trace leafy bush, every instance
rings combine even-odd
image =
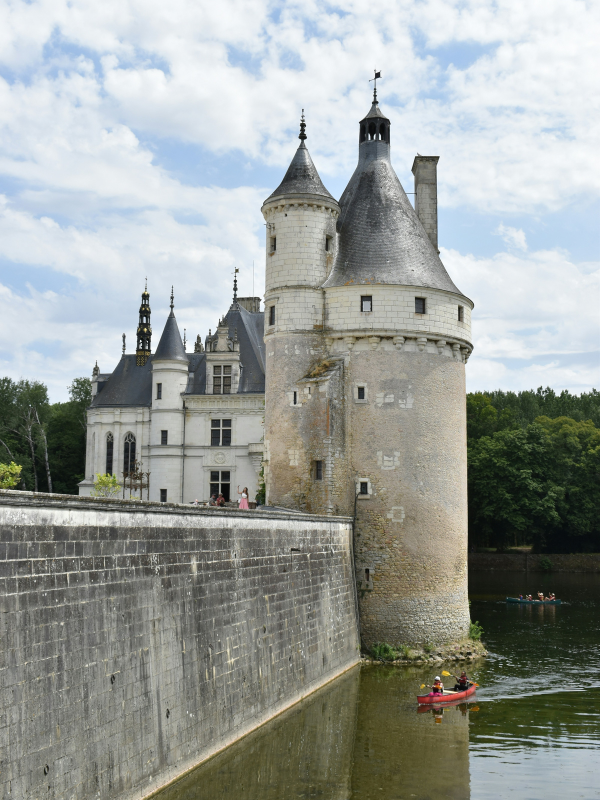
[[[10,489],[17,485],[20,479],[22,467],[12,461],[8,464],[0,463],[0,489]]]
[[[470,624],[469,635],[470,639],[478,641],[480,640],[483,633],[484,632],[482,627],[478,621],[472,622],[471,620]]]
[[[371,654],[375,659],[385,661],[394,661],[398,656],[398,651],[390,645],[386,643],[375,643],[371,648]]]
[[[122,488],[118,480],[116,475],[106,474],[97,474],[93,490],[90,496],[99,497],[115,497],[120,493]]]
[[[547,557],[541,557],[539,563],[540,569],[545,572],[549,572],[552,571],[553,567],[552,561]]]

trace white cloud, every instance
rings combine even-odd
[[[508,246],[516,248],[523,251],[527,251],[527,245],[526,236],[523,230],[500,224],[493,233],[502,237],[504,241]]]

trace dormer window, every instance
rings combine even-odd
[[[231,394],[231,387],[232,369],[231,365],[226,365],[222,366],[213,366],[213,394]]]

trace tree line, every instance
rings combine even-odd
[[[535,552],[559,553],[600,552],[600,393],[596,390],[576,396],[564,391],[559,394],[540,387],[536,392],[528,391],[518,393],[498,391],[468,394],[467,401],[469,519],[469,548],[492,547],[502,551],[514,546],[532,545]]]
[[[14,381],[6,377],[0,379],[0,463],[9,464],[13,462],[22,467],[16,489],[57,493],[78,494],[78,483],[84,478],[86,437],[86,410],[91,401],[91,381],[87,378],[75,378],[69,388],[69,402],[50,404],[47,388],[42,382],[24,380]]]
[[[492,547],[502,550],[518,545],[532,545],[537,552],[600,552],[600,392],[594,390],[579,396],[540,388],[518,393],[499,391],[467,394],[467,411],[469,518],[469,548]],[[45,492],[78,494],[78,484],[84,477],[86,437],[86,411],[91,401],[91,381],[87,378],[75,378],[69,388],[69,402],[50,404],[45,384],[2,377],[0,381],[0,463],[14,462],[22,467],[16,488]]]

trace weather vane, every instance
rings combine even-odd
[[[374,78],[369,80],[369,82],[374,82],[374,91],[373,102],[374,104],[378,104],[377,97],[376,85],[377,79],[381,79],[381,72],[376,70],[374,70]]]
[[[234,292],[233,293],[234,301],[237,300],[237,275],[239,272],[239,268],[235,267],[237,268],[234,268],[234,277],[233,288]]]

